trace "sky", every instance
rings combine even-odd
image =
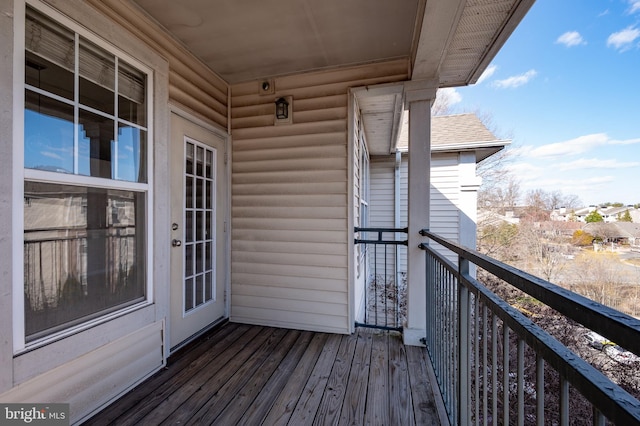
[[[640,204],[640,0],[537,0],[525,17],[476,83],[471,86],[447,90],[443,94],[447,97],[451,113],[476,112],[480,116],[490,117],[489,127],[498,137],[512,140],[513,160],[509,166],[518,180],[522,194],[535,189],[578,196],[585,206],[610,202]]]

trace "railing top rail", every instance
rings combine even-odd
[[[353,232],[367,232],[390,233],[408,233],[408,228],[387,228],[365,227],[355,227]]]
[[[551,307],[560,313],[573,320],[619,344],[626,349],[640,356],[640,320],[625,314],[535,276],[491,258],[476,251],[447,240],[425,229],[420,234],[455,252],[460,257],[473,263]]]

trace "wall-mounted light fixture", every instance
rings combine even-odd
[[[284,120],[288,119],[289,113],[289,103],[285,98],[281,97],[275,101],[276,107],[276,118],[279,120]]]
[[[275,101],[275,117],[274,124],[278,125],[281,124],[292,124],[292,103],[293,101],[292,96],[285,96],[283,97],[278,97]]]

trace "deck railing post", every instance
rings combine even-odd
[[[458,322],[457,326],[458,330],[458,349],[459,353],[458,360],[458,400],[456,403],[458,414],[458,420],[457,424],[464,426],[470,424],[469,413],[470,399],[469,401],[470,377],[469,357],[470,343],[470,333],[469,326],[471,318],[470,311],[470,297],[468,288],[462,283],[462,279],[458,279]],[[458,258],[459,272],[459,278],[467,275],[469,271],[469,261],[461,257]]]

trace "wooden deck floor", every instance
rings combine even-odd
[[[318,424],[363,425],[439,425],[424,352],[421,348],[405,347],[397,333],[360,328],[354,335],[337,335],[228,323],[188,346],[170,358],[168,366],[88,421],[92,425],[158,425],[162,424],[199,425],[213,424],[226,425],[314,425]]]

